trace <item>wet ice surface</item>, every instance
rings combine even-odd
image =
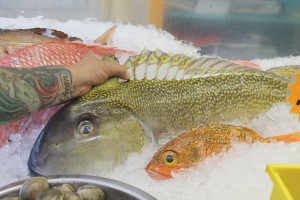
[[[182,174],[174,174],[175,178],[167,181],[157,181],[150,178],[144,171],[144,167],[147,165],[155,151],[155,146],[148,146],[139,154],[135,153],[130,155],[127,161],[123,165],[118,167],[112,172],[99,174],[99,176],[103,176],[122,181],[137,187],[149,193],[159,199],[229,199],[269,199],[272,187],[272,183],[265,170],[267,163],[280,163],[287,164],[300,162],[300,143],[286,144],[280,142],[271,144],[259,143],[250,144],[242,143],[236,143],[230,151],[222,153],[222,158],[220,155],[216,155],[193,167]],[[130,50],[139,51],[145,48],[152,50],[159,48],[164,51],[175,53],[183,53],[190,56],[200,56],[197,52],[198,49],[188,44],[177,41],[169,34],[151,27],[146,27],[120,24],[114,37],[110,45]],[[18,135],[11,137],[11,142],[0,150],[0,175],[0,187],[17,180],[28,178],[27,161],[32,146],[42,127],[32,127],[32,133],[25,137]],[[92,41],[114,24],[110,22],[104,23],[98,22],[92,19],[88,19],[81,21],[73,21],[61,22],[38,17],[29,19],[21,18],[14,19],[0,18],[0,28],[20,28],[43,27],[52,28],[64,31],[70,35],[82,38],[86,41]],[[300,131],[300,123],[289,113],[290,105],[286,103],[279,103],[274,105],[272,109],[253,120],[246,125],[253,128],[265,137],[282,134]],[[291,57],[287,58],[280,58],[256,60],[257,63],[262,65],[263,69],[271,67],[293,64],[299,64],[299,57]]]

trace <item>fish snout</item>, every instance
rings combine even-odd
[[[166,166],[161,164],[156,161],[151,161],[145,168],[145,170],[150,177],[155,179],[162,180],[173,178],[171,174],[171,168],[166,167]]]

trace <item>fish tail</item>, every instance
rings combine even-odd
[[[270,137],[265,139],[266,142],[270,142],[276,140],[274,141],[280,142],[282,141],[286,143],[299,142],[300,140],[300,132],[296,132],[294,133],[288,134],[276,136]]]

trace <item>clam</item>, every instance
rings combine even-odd
[[[24,183],[21,188],[19,192],[19,196],[21,200],[34,200],[39,192],[46,189],[49,189],[49,184],[46,178],[42,177],[35,177],[30,179],[29,179],[26,181]]]
[[[64,200],[82,200],[76,193],[72,192],[63,191],[65,192],[63,192],[64,196]]]
[[[89,185],[85,185],[81,187],[80,186],[76,192],[82,200],[103,200],[105,198],[105,194],[103,190],[95,186]]]
[[[36,198],[36,200],[63,200],[64,198],[64,194],[60,191],[53,189],[46,189],[44,190],[39,192]]]
[[[69,184],[66,183],[64,184],[52,187],[52,189],[54,189],[58,190],[62,192],[75,192],[74,188]]]

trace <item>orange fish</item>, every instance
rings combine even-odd
[[[214,153],[218,153],[224,150],[228,150],[232,145],[232,141],[252,143],[259,141],[259,142],[282,141],[287,142],[285,143],[300,141],[300,134],[299,132],[291,134],[272,137],[264,138],[253,130],[249,128],[229,125],[204,125],[197,128],[195,128],[178,136],[158,150],[154,155],[152,159],[145,169],[150,176],[156,179],[167,179],[172,178],[171,171],[178,172],[182,169],[190,167],[210,156]]]
[[[100,46],[101,45],[88,45],[81,43],[73,42],[62,40],[56,40],[54,41],[37,43],[17,50],[10,54],[1,58],[0,59],[0,66],[19,67],[32,67],[48,65],[63,65],[67,66],[78,62],[89,53],[93,53],[97,55],[103,56],[110,55],[115,55],[119,53],[133,53],[126,50],[121,50],[116,48]],[[37,125],[41,125],[46,123],[49,119],[61,106],[57,106],[52,108],[46,109],[34,114],[33,115],[0,127],[0,148],[8,139],[9,135],[19,133],[21,129],[23,134],[29,133],[32,128]]]

